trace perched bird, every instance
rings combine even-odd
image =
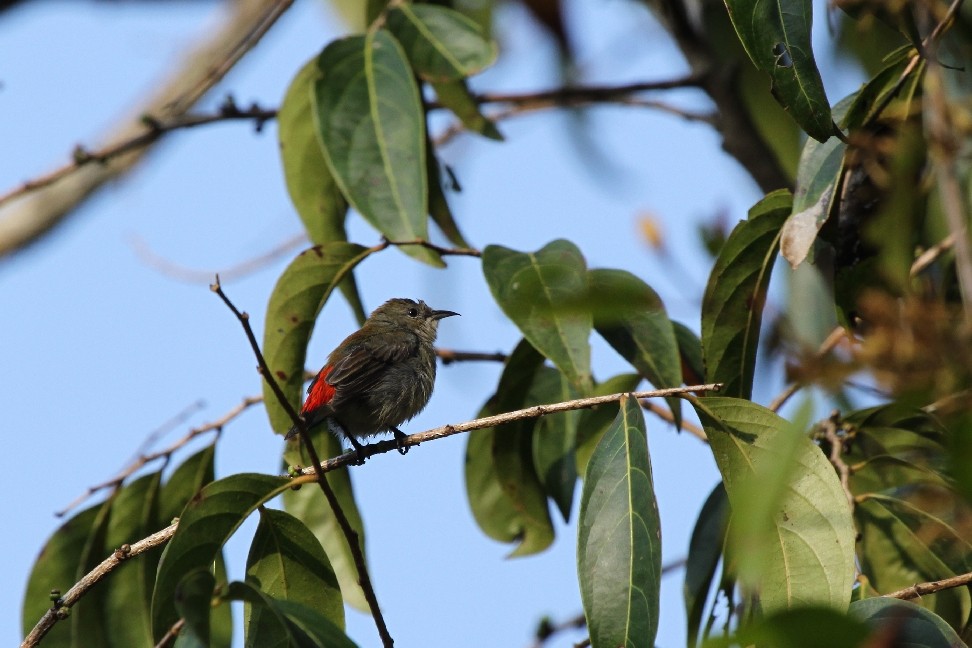
[[[392,431],[400,440],[405,435],[396,427],[417,415],[428,403],[433,389],[436,371],[436,356],[434,346],[439,320],[460,314],[446,310],[433,310],[423,302],[404,298],[393,298],[377,308],[358,331],[351,334],[330,353],[326,363],[308,387],[307,396],[300,414],[309,429],[326,421],[333,434],[346,436],[361,456],[361,446],[358,440],[383,432]],[[287,438],[293,437],[298,431],[296,425],[287,433]]]

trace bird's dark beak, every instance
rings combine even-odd
[[[440,320],[447,317],[455,316],[459,316],[460,314],[452,311],[446,310],[433,310],[431,316],[433,320]]]

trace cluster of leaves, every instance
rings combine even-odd
[[[771,4],[729,0],[728,18],[755,71],[772,78],[772,97],[808,135],[798,165],[795,193],[778,189],[761,200],[720,246],[702,301],[699,334],[670,318],[653,288],[623,269],[590,269],[577,245],[558,239],[533,252],[491,245],[481,252],[483,276],[501,310],[522,335],[481,415],[587,396],[633,391],[644,379],[659,388],[679,386],[691,376],[723,384],[722,394],[689,398],[723,478],[702,508],[689,550],[684,591],[690,643],[712,645],[960,645],[970,634],[972,603],[967,585],[942,591],[912,604],[875,595],[972,571],[967,496],[972,480],[955,468],[971,454],[966,397],[944,409],[934,402],[972,386],[963,348],[970,342],[957,289],[960,259],[944,253],[919,279],[911,272],[917,251],[948,232],[947,206],[929,190],[956,174],[967,184],[969,169],[954,162],[968,139],[945,142],[935,129],[941,115],[972,95],[958,71],[943,71],[922,56],[933,44],[940,55],[969,61],[968,16],[924,6],[880,18],[900,27],[911,41],[889,54],[882,69],[858,91],[831,108],[810,48],[810,2],[802,0]],[[353,269],[388,245],[367,248],[347,240],[345,221],[350,207],[407,255],[441,268],[443,248],[426,244],[430,219],[453,245],[468,246],[448,207],[427,126],[426,90],[473,132],[499,138],[465,81],[493,62],[497,51],[480,24],[441,3],[368,2],[368,31],[332,42],[295,75],[279,112],[279,138],[288,191],[314,245],[294,259],[277,282],[268,306],[263,350],[272,374],[293,406],[299,405],[308,340],[321,309],[337,288],[363,319]],[[67,522],[48,542],[31,575],[24,611],[26,629],[49,607],[49,589],[70,585],[113,549],[179,518],[178,528],[162,555],[152,551],[118,570],[45,638],[45,644],[153,645],[181,622],[177,646],[229,644],[229,601],[245,602],[245,645],[353,645],[344,634],[344,605],[365,606],[347,540],[317,492],[283,477],[242,473],[213,481],[211,448],[191,457],[162,485],[161,471],[142,476]],[[641,404],[629,396],[619,404],[508,423],[469,435],[465,465],[468,500],[481,530],[522,556],[546,549],[554,539],[551,507],[568,521],[580,479],[577,549],[579,584],[592,646],[653,646],[659,615],[661,529]],[[810,260],[832,277],[833,299],[824,303],[859,341],[845,372],[867,369],[889,390],[888,404],[813,423],[809,405],[787,420],[752,400],[767,290],[780,252],[794,266]],[[222,545],[254,511],[260,518],[242,582],[227,583],[221,561]],[[629,363],[634,372],[597,379],[591,371],[591,336],[595,332]],[[363,547],[364,533],[347,469],[327,476]],[[272,429],[283,434],[293,423],[268,387],[263,390]],[[320,430],[311,437],[322,456],[341,452],[337,440]],[[940,327],[905,350],[901,331],[922,331],[930,320]],[[303,447],[291,441],[283,463],[307,465]],[[683,418],[682,399],[667,402],[677,426]],[[266,506],[281,494],[285,511]],[[863,23],[869,8],[854,5]],[[721,612],[725,631],[714,630]]]

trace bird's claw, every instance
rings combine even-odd
[[[404,443],[408,436],[396,428],[392,428],[392,431],[395,437],[399,454],[404,455],[408,453],[409,447]]]

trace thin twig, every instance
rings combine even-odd
[[[63,509],[54,513],[58,517],[62,517],[93,495],[103,490],[118,487],[130,476],[147,464],[159,460],[168,461],[171,455],[199,436],[208,432],[214,432],[219,433],[225,425],[237,417],[250,407],[263,401],[262,396],[252,396],[243,398],[241,403],[230,410],[217,420],[189,430],[185,435],[164,449],[153,453],[140,454],[134,458],[128,466],[111,479],[89,487],[84,493],[70,503]]]
[[[833,329],[814,354],[814,358],[821,358],[834,349],[846,336],[846,332],[843,327],[838,326]],[[795,381],[789,385],[772,401],[768,407],[772,411],[776,412],[798,391],[807,384],[801,381]]]
[[[153,648],[165,648],[175,641],[185,624],[185,619],[180,618],[171,626],[159,641]]]
[[[910,270],[909,277],[914,278],[934,262],[941,254],[950,249],[954,245],[956,238],[956,233],[951,233],[943,239],[923,252],[913,263]],[[964,230],[960,233],[964,234]]]
[[[692,74],[675,79],[608,86],[581,86],[565,87],[529,93],[480,93],[473,96],[478,104],[509,104],[519,106],[567,106],[579,103],[606,102],[614,102],[642,92],[664,90],[689,87],[700,87],[704,79],[702,75]],[[440,107],[439,103],[431,103],[430,108]]]
[[[364,459],[404,447],[418,446],[422,443],[470,431],[492,427],[519,420],[540,417],[559,412],[589,408],[608,403],[617,402],[626,397],[639,399],[664,397],[703,391],[718,391],[723,386],[718,383],[657,390],[619,393],[535,406],[456,424],[445,425],[397,439],[387,440],[363,446],[359,456],[358,451],[353,450],[329,459],[322,463],[321,468],[326,472],[352,464],[360,458]],[[301,474],[313,474],[313,468],[303,468]]]
[[[274,378],[261,351],[249,321],[249,314],[238,310],[222,289],[217,275],[215,282],[210,287],[221,299],[237,318],[243,329],[258,362],[261,375],[270,387],[278,401],[298,430],[301,440],[311,459],[316,480],[325,496],[348,544],[358,575],[358,581],[375,622],[382,643],[385,648],[392,648],[394,642],[389,633],[379,606],[364,557],[358,533],[351,525],[326,477],[304,421],[297,413]]]
[[[491,353],[485,352],[479,352],[459,351],[438,347],[436,350],[436,354],[444,366],[457,362],[468,361],[480,361],[505,362],[508,358],[507,354],[500,352]]]
[[[669,409],[651,401],[642,401],[641,404],[643,408],[651,412],[660,418],[670,423],[674,424],[675,422],[673,414]],[[689,422],[683,420],[681,423],[681,430],[689,433],[708,444],[708,438],[704,431],[697,426]]]
[[[443,255],[481,257],[481,251],[471,248],[449,248],[437,245],[423,239],[419,239],[400,241],[392,241],[387,239],[383,239],[383,244],[385,247],[392,246],[420,246],[431,250]]]
[[[908,600],[920,597],[924,595],[972,584],[972,572],[939,580],[917,584],[883,595],[886,598],[895,598],[904,600]]]
[[[30,648],[37,645],[58,620],[66,618],[71,607],[92,587],[104,578],[124,561],[166,543],[175,533],[179,522],[174,522],[167,527],[131,545],[123,545],[71,587],[40,619],[21,644],[21,648]]]
[[[852,511],[855,507],[855,498],[850,488],[849,481],[851,470],[847,463],[843,460],[844,442],[839,433],[840,425],[840,414],[839,410],[834,410],[829,418],[820,424],[824,437],[830,445],[829,460],[838,473],[841,485]]]

